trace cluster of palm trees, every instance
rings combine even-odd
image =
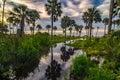
[[[22,37],[22,34],[24,34],[24,30],[25,24],[26,22],[28,25],[32,25],[32,28],[31,29],[33,30],[33,34],[34,34],[34,30],[36,25],[35,26],[35,21],[41,18],[39,16],[39,12],[37,12],[37,11],[33,9],[29,9],[27,6],[20,4],[15,6],[14,6],[12,10],[13,11],[9,11],[9,15],[8,19],[9,23],[11,23],[17,26],[20,26],[20,29],[18,29],[18,32],[21,37]]]

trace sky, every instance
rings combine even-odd
[[[95,7],[98,9],[100,9],[102,17],[102,18],[107,17],[108,17],[109,11],[109,6],[110,0],[57,0],[60,1],[62,4],[62,9],[63,13],[61,17],[65,16],[66,15],[70,17],[75,20],[77,24],[81,25],[85,25],[81,19],[82,13],[86,11],[88,8]],[[50,16],[48,15],[47,14],[45,10],[45,2],[46,4],[47,0],[7,0],[7,5],[5,9],[7,10],[5,11],[10,10],[11,10],[11,5],[10,7],[8,3],[11,1],[17,3],[25,4],[26,5],[30,8],[32,9],[36,9],[37,11],[41,12],[40,15],[41,19],[35,23],[40,24],[44,27],[43,30],[47,24],[50,24]],[[58,21],[53,24],[58,27],[59,30],[60,28],[60,24],[61,20],[60,17]],[[94,24],[95,27],[99,26],[100,27],[101,27],[102,29],[103,25],[102,23],[97,23],[99,24]],[[1,3],[2,0],[0,0]]]

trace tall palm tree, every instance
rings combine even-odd
[[[55,34],[55,30],[56,32],[57,28],[55,25],[53,28],[54,32],[54,36]]]
[[[43,27],[39,24],[35,27],[38,28],[38,32],[40,32],[40,31],[42,28]]]
[[[61,3],[57,1],[59,0],[47,0],[47,3],[45,4],[46,10],[49,16],[50,14],[51,18],[51,39],[53,36],[53,22],[57,21],[58,19],[58,17],[60,17],[62,13],[61,8]]]
[[[33,34],[34,36],[35,24],[36,20],[40,19],[39,13],[35,10],[33,9],[31,9],[27,11],[27,15],[26,18],[27,16],[26,20],[28,24],[32,24],[33,28]]]
[[[101,15],[100,15],[101,14],[100,11],[94,7],[93,8],[90,8],[86,12],[84,12],[83,16],[86,16],[84,17],[86,19],[89,27],[89,32],[90,32],[90,35],[89,35],[91,39],[91,35],[92,35],[92,25],[94,21],[96,23],[96,22],[100,22],[101,21]],[[86,14],[88,14],[86,15]],[[83,18],[83,17],[82,17]],[[84,19],[83,20],[84,20]]]
[[[51,27],[51,25],[46,25],[46,29],[48,30],[48,35],[49,33],[49,31]]]
[[[22,35],[24,32],[25,21],[26,21],[28,10],[27,6],[22,4],[21,4],[14,6],[12,10],[12,11],[9,12],[10,18],[11,16],[16,23],[16,19],[17,21],[20,25],[20,30],[19,34],[21,38],[22,36]]]
[[[102,21],[104,24],[105,25],[104,30],[104,36],[106,33],[106,27],[108,24],[109,19],[108,18],[104,18]]]
[[[110,5],[109,14],[109,18],[108,29],[108,33],[112,32],[111,31],[112,22],[113,12],[114,0],[110,0]]]

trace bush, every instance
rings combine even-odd
[[[81,55],[77,57],[73,60],[73,65],[71,67],[71,75],[75,78],[77,79],[75,80],[84,80],[84,79],[88,73],[89,67],[89,61],[87,57],[83,55]]]

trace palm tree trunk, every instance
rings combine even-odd
[[[108,30],[108,35],[110,33],[112,24],[112,20],[113,12],[114,0],[110,0],[110,8],[109,13],[109,17]]]
[[[24,32],[24,24],[25,26],[24,21],[24,16],[22,16],[20,24],[20,29],[21,27],[20,31],[19,35],[20,35],[21,38],[22,36],[22,35]]]
[[[92,33],[92,22],[91,20],[89,27],[90,25],[90,29],[88,30],[90,30],[89,35],[90,35],[90,39],[91,41]]]

